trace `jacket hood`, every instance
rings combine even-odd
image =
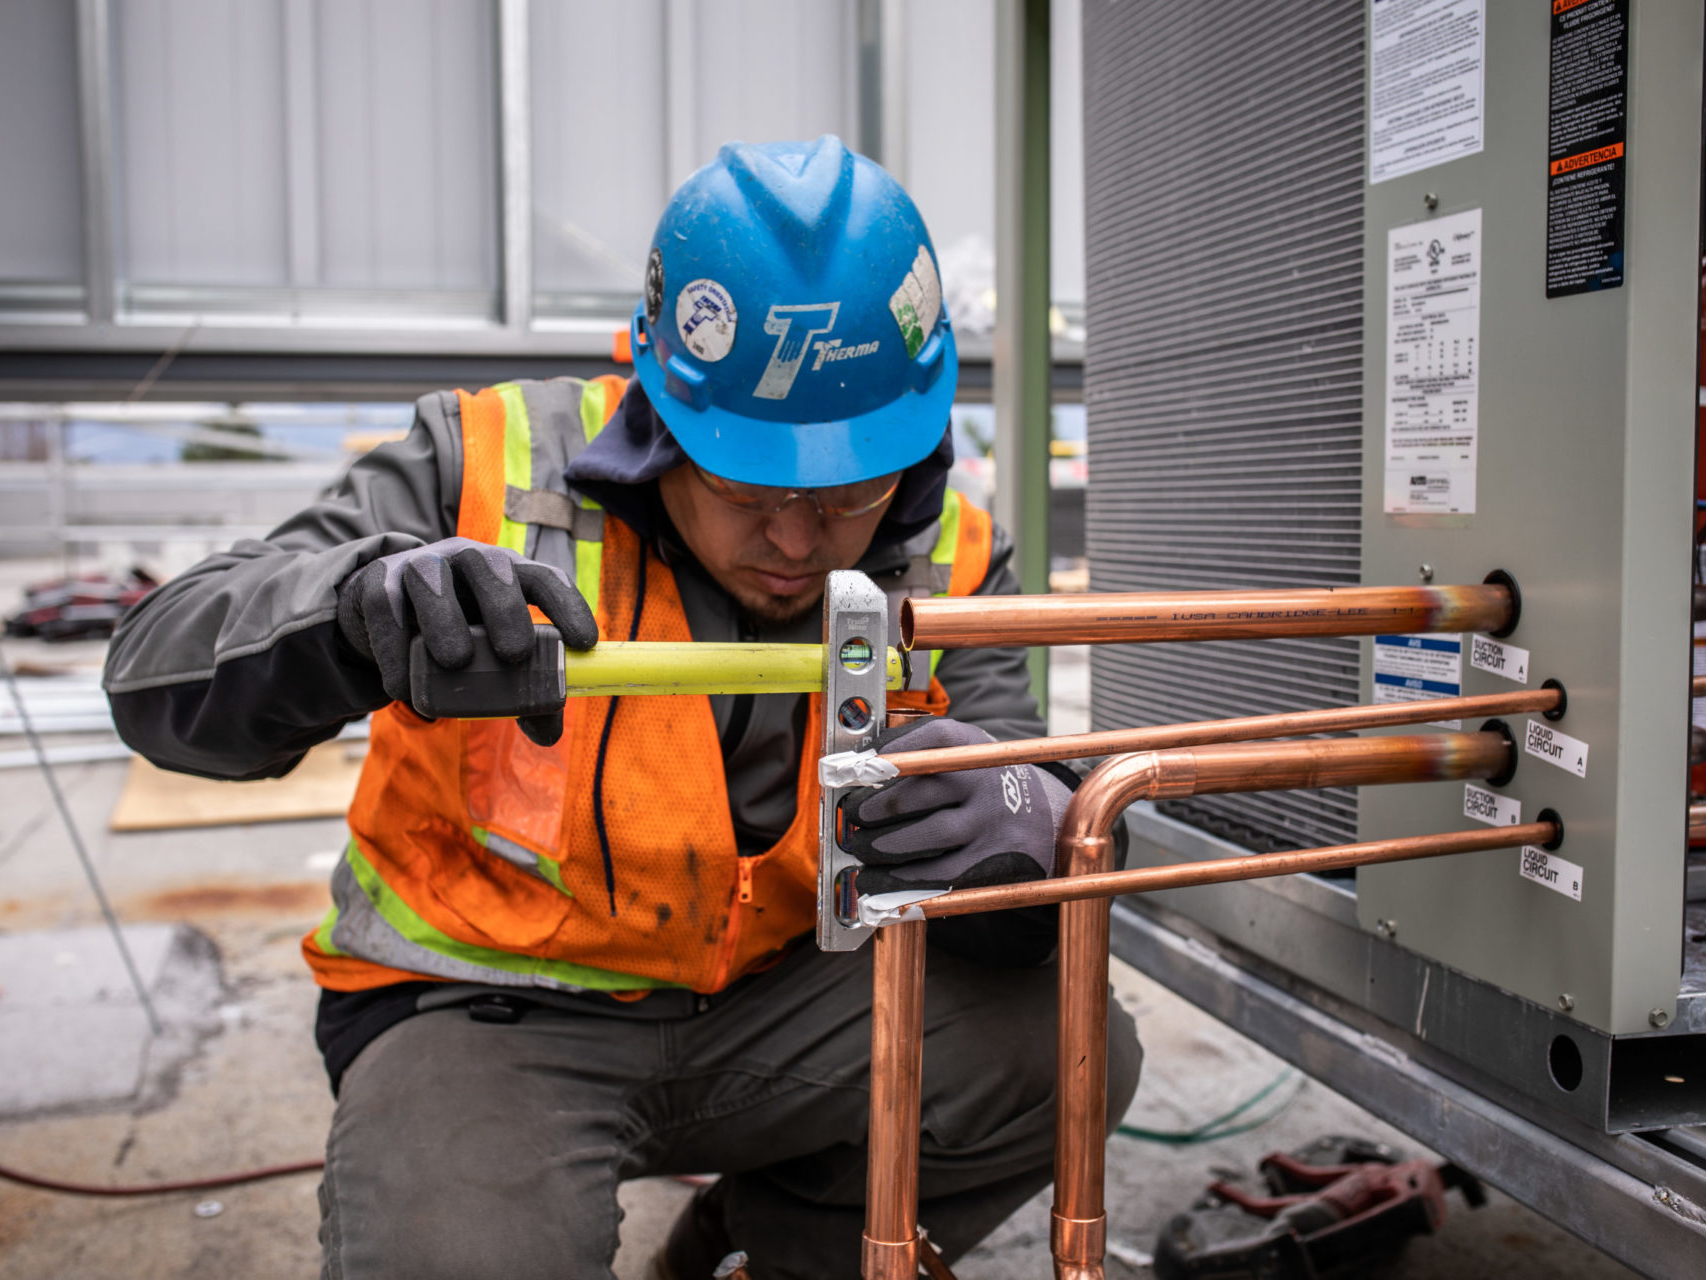
[[[569,485],[593,500],[648,539],[657,537],[668,525],[655,483],[659,476],[690,459],[654,410],[638,380],[631,379],[622,400],[604,429],[568,464],[564,474]],[[899,489],[871,541],[873,551],[906,541],[928,527],[940,516],[953,456],[952,431],[946,426],[934,452],[902,473]]]

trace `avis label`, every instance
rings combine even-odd
[[[1526,752],[1585,779],[1589,744],[1563,733],[1539,721],[1529,720],[1524,743]]]
[[[1519,874],[1523,877],[1579,902],[1582,895],[1583,868],[1539,847],[1522,846],[1520,850]]]
[[[1500,794],[1468,783],[1465,788],[1464,816],[1494,826],[1515,825],[1521,822],[1521,802],[1516,798]]]
[[[1529,650],[1505,644],[1487,637],[1476,635],[1471,638],[1471,650],[1470,657],[1472,667],[1524,684],[1528,682]]]

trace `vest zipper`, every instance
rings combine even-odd
[[[749,858],[737,855],[737,880],[736,891],[730,904],[724,932],[711,985],[713,990],[721,990],[728,983],[742,925],[742,905],[752,901],[752,877]]]

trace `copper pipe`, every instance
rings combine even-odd
[[[882,757],[903,776],[1119,754],[1223,742],[1278,738],[1462,719],[1472,720],[1506,714],[1541,713],[1555,709],[1563,702],[1563,690],[1553,687],[1516,692],[1393,704],[1324,709],[974,745],[898,752]]]
[[[878,930],[874,945],[874,964],[866,1219],[861,1273],[865,1280],[916,1280],[918,1271],[917,1200],[921,1095],[923,989],[926,925],[920,920]]]
[[[1009,596],[925,597],[903,600],[900,613],[901,646],[910,649],[942,649],[1095,643],[1128,643],[1430,632],[1504,631],[1513,623],[1513,595],[1505,585],[1478,584],[1462,586],[1421,586],[1265,591]]]
[[[1688,807],[1687,816],[1687,837],[1690,842],[1706,840],[1706,804],[1692,804]]]
[[[1077,790],[1063,818],[1057,841],[1056,872],[1071,877],[1111,871],[1112,829],[1120,814],[1134,801],[1210,793],[1494,776],[1508,766],[1513,745],[1498,733],[1472,733],[1295,742],[1229,744],[1114,757],[1100,765]],[[1057,1280],[1103,1280],[1106,1077],[1106,1019],[1109,898],[1063,901],[1060,910],[1056,1174],[1051,1241]]]
[[[1706,676],[1693,676],[1691,682],[1691,695],[1694,697],[1701,697],[1706,696]]]
[[[1324,871],[1512,847],[1549,844],[1559,836],[1557,824],[1547,821],[1266,854],[1259,854],[954,891],[918,904],[922,916],[932,918],[1151,892],[1245,880]]]
[[[925,1232],[920,1229],[919,1238],[919,1255],[920,1265],[929,1280],[955,1280],[953,1273],[935,1247],[928,1239]]]

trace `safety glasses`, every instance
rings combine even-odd
[[[776,514],[796,498],[809,501],[821,517],[848,519],[868,514],[890,499],[898,488],[902,476],[898,473],[843,485],[799,489],[743,483],[712,474],[695,464],[691,464],[701,483],[714,494],[737,509],[753,514]]]

